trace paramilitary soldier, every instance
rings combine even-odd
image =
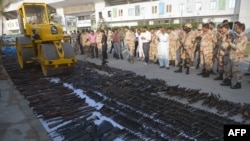
[[[232,89],[240,89],[241,87],[241,85],[242,77],[240,64],[243,62],[244,55],[246,48],[248,40],[246,35],[244,34],[245,28],[245,24],[241,23],[238,23],[236,30],[237,34],[235,38],[235,40],[228,38],[226,40],[229,44],[230,51],[229,52],[229,59],[230,61],[228,65],[228,69],[230,69],[232,74],[231,75],[231,78],[226,78],[232,81],[231,82],[231,83],[226,81],[226,82],[223,83],[226,85],[230,84]],[[230,76],[230,75],[226,75],[229,76]]]
[[[182,46],[181,56],[179,69],[173,72],[179,73],[183,72],[182,71],[183,66],[185,65],[186,69],[186,74],[189,74],[189,70],[190,66],[191,57],[193,54],[193,48],[192,50],[194,42],[196,37],[196,35],[194,31],[192,31],[192,25],[189,23],[185,24],[185,25],[183,30],[187,33],[184,36],[184,37],[180,42]]]
[[[132,64],[134,63],[134,54],[135,46],[135,42],[136,36],[135,38],[135,33],[130,30],[132,29],[128,29],[130,28],[126,26],[124,29],[125,31],[125,35],[124,39],[125,47],[126,45],[129,51],[129,57],[128,61]]]
[[[200,52],[201,58],[200,56],[202,67],[202,72],[198,75],[202,75],[204,77],[209,77],[212,68],[213,62],[212,63],[213,55],[213,43],[216,42],[216,39],[213,33],[209,29],[209,25],[210,24],[206,23],[202,25],[202,29],[203,33],[201,35],[202,39],[201,40]]]

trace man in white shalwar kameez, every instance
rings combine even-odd
[[[157,50],[158,50],[158,54],[160,67],[161,68],[167,67],[165,68],[169,69],[169,37],[167,33],[166,34],[166,29],[163,27],[161,30],[161,31],[158,35],[159,42]]]

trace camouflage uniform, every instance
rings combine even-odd
[[[189,74],[189,71],[191,59],[194,53],[193,51],[194,43],[196,36],[195,32],[190,29],[192,29],[192,25],[188,23],[188,24],[185,25],[184,30],[187,32],[180,41],[180,39],[177,41],[180,43],[180,47],[179,50],[181,51],[179,51],[181,55],[180,56],[179,69],[173,72],[179,73],[183,72],[182,71],[183,66],[185,66],[186,70],[186,74]]]
[[[100,31],[99,30],[96,34],[96,40],[98,51],[101,55],[102,50],[102,46],[101,42],[102,38],[102,35]]]
[[[129,60],[132,64],[134,62],[134,58],[135,44],[135,40],[136,36],[135,38],[135,33],[130,30],[129,30],[125,33],[124,42],[127,47],[128,45],[129,53]]]
[[[218,48],[216,47],[217,43],[217,37],[218,31],[215,29],[211,30],[210,31],[212,32],[214,39],[212,43],[213,43],[213,58],[212,56],[213,66],[215,63],[215,61],[217,57],[216,56],[218,53]]]
[[[157,61],[158,57],[158,53],[157,49],[158,43],[159,42],[157,37],[156,33],[152,33],[154,34],[151,34],[151,39],[149,53],[149,60],[155,62]]]
[[[82,32],[80,39],[81,37],[81,44],[83,47],[83,49],[87,56],[88,55],[90,54],[90,41],[88,39],[88,33],[84,32],[83,34]]]
[[[202,31],[200,28],[200,31],[196,31],[196,36],[194,44],[194,48],[193,61],[194,61],[196,57],[197,55],[196,68],[197,69],[198,69],[200,64],[200,49],[201,39]]]
[[[236,36],[235,42],[229,44],[230,46],[229,57],[231,61],[232,77],[231,82],[231,86],[234,87],[238,82],[241,86],[242,76],[240,67],[240,63],[243,61],[244,55],[246,48],[248,40],[246,35],[243,33],[239,34],[241,35]]]
[[[177,53],[176,55],[177,51],[177,38],[175,34],[171,31],[169,34],[169,57],[171,64],[175,66],[175,62],[177,62],[177,55],[176,57]]]
[[[190,62],[193,55],[193,46],[196,36],[195,32],[193,31],[188,32],[190,33],[185,34],[184,38],[182,40],[184,46],[184,50],[181,53],[181,59],[185,60],[185,62],[183,60],[182,65],[184,65],[184,63],[186,63],[186,66],[189,67],[190,67]]]
[[[206,73],[202,76],[207,77],[209,76],[209,72],[211,71],[213,63],[212,58],[213,60],[213,41],[215,41],[215,39],[214,34],[210,31],[207,32],[202,32],[204,33],[200,36],[202,37],[201,42],[200,49],[201,55],[200,59],[201,57],[201,62],[203,70],[205,70],[204,73]]]

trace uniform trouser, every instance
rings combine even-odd
[[[210,71],[211,70],[213,65],[213,61],[212,60],[213,56],[212,52],[208,52],[202,51],[200,52],[201,58],[200,56],[201,60],[202,69],[207,69],[205,70]]]
[[[149,60],[152,61],[156,61],[158,58],[157,47],[155,46],[150,46],[149,53]]]
[[[228,60],[229,56],[227,55],[218,55],[217,59],[218,57],[218,69],[220,73],[224,73],[225,71],[225,67],[227,66],[228,62],[229,58]]]
[[[149,43],[143,43],[143,52],[145,56],[145,58],[144,62],[148,63],[149,61]]]
[[[121,52],[121,43],[117,42],[115,42],[113,43],[114,47],[114,53],[116,56],[120,56],[119,55]]]
[[[225,73],[225,78],[231,79],[232,77],[232,69],[233,65],[233,61],[234,60],[228,59],[227,63],[224,67]]]
[[[102,44],[101,43],[97,43],[97,48],[99,53],[102,53]]]
[[[95,43],[91,43],[90,45],[91,51],[91,55],[93,59],[95,55],[97,57],[98,57],[98,53],[97,44]]]
[[[240,83],[241,83],[242,79],[241,68],[240,66],[241,62],[233,61],[232,62],[232,80],[230,81],[233,83],[231,83],[233,87],[237,82]]]
[[[127,44],[127,45],[129,52],[129,58],[134,58],[135,47],[133,46],[131,46]]]
[[[102,44],[102,54],[103,60],[107,59],[108,58],[107,51],[107,44]]]
[[[90,47],[90,46],[85,45],[83,48],[84,51],[83,51],[85,54],[86,55],[90,56],[89,55],[91,50]]]
[[[191,48],[187,48],[185,49],[181,48],[181,60],[179,64],[181,65],[179,66],[182,66],[186,65],[186,67],[190,67],[190,62],[191,60],[190,55],[191,57],[193,53],[192,52]]]
[[[175,47],[171,47],[170,45],[169,50],[169,60],[173,60],[177,62],[176,59],[177,61],[176,52],[177,52]]]
[[[200,49],[201,48],[197,47],[194,52],[194,57],[195,59],[197,55],[197,65],[199,65],[201,61],[201,57],[200,59],[201,55]]]

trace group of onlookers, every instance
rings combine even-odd
[[[189,74],[190,67],[194,66],[198,70],[201,66],[201,73],[197,74],[203,77],[208,77],[212,74],[220,74],[213,80],[222,80],[221,86],[231,86],[232,89],[237,89],[241,88],[241,83],[242,77],[240,67],[240,63],[243,61],[244,55],[248,40],[244,33],[245,27],[245,23],[234,22],[232,29],[228,21],[224,20],[222,23],[218,24],[216,29],[214,22],[199,24],[198,29],[193,29],[190,23],[185,24],[181,29],[174,29],[170,27],[167,28],[163,27],[147,29],[147,26],[134,30],[128,27],[124,27],[123,30],[116,28],[112,30],[110,29],[105,30],[89,31],[78,32],[71,34],[72,39],[72,43],[76,50],[83,54],[83,53],[93,58],[98,57],[99,53],[102,54],[102,59],[105,60],[108,58],[107,52],[112,53],[115,59],[123,59],[122,48],[125,48],[129,53],[128,61],[133,64],[136,57],[138,61],[143,61],[144,66],[150,63],[159,64],[159,67],[169,69],[171,65],[179,68],[173,72],[182,73],[185,67],[185,74]]]

